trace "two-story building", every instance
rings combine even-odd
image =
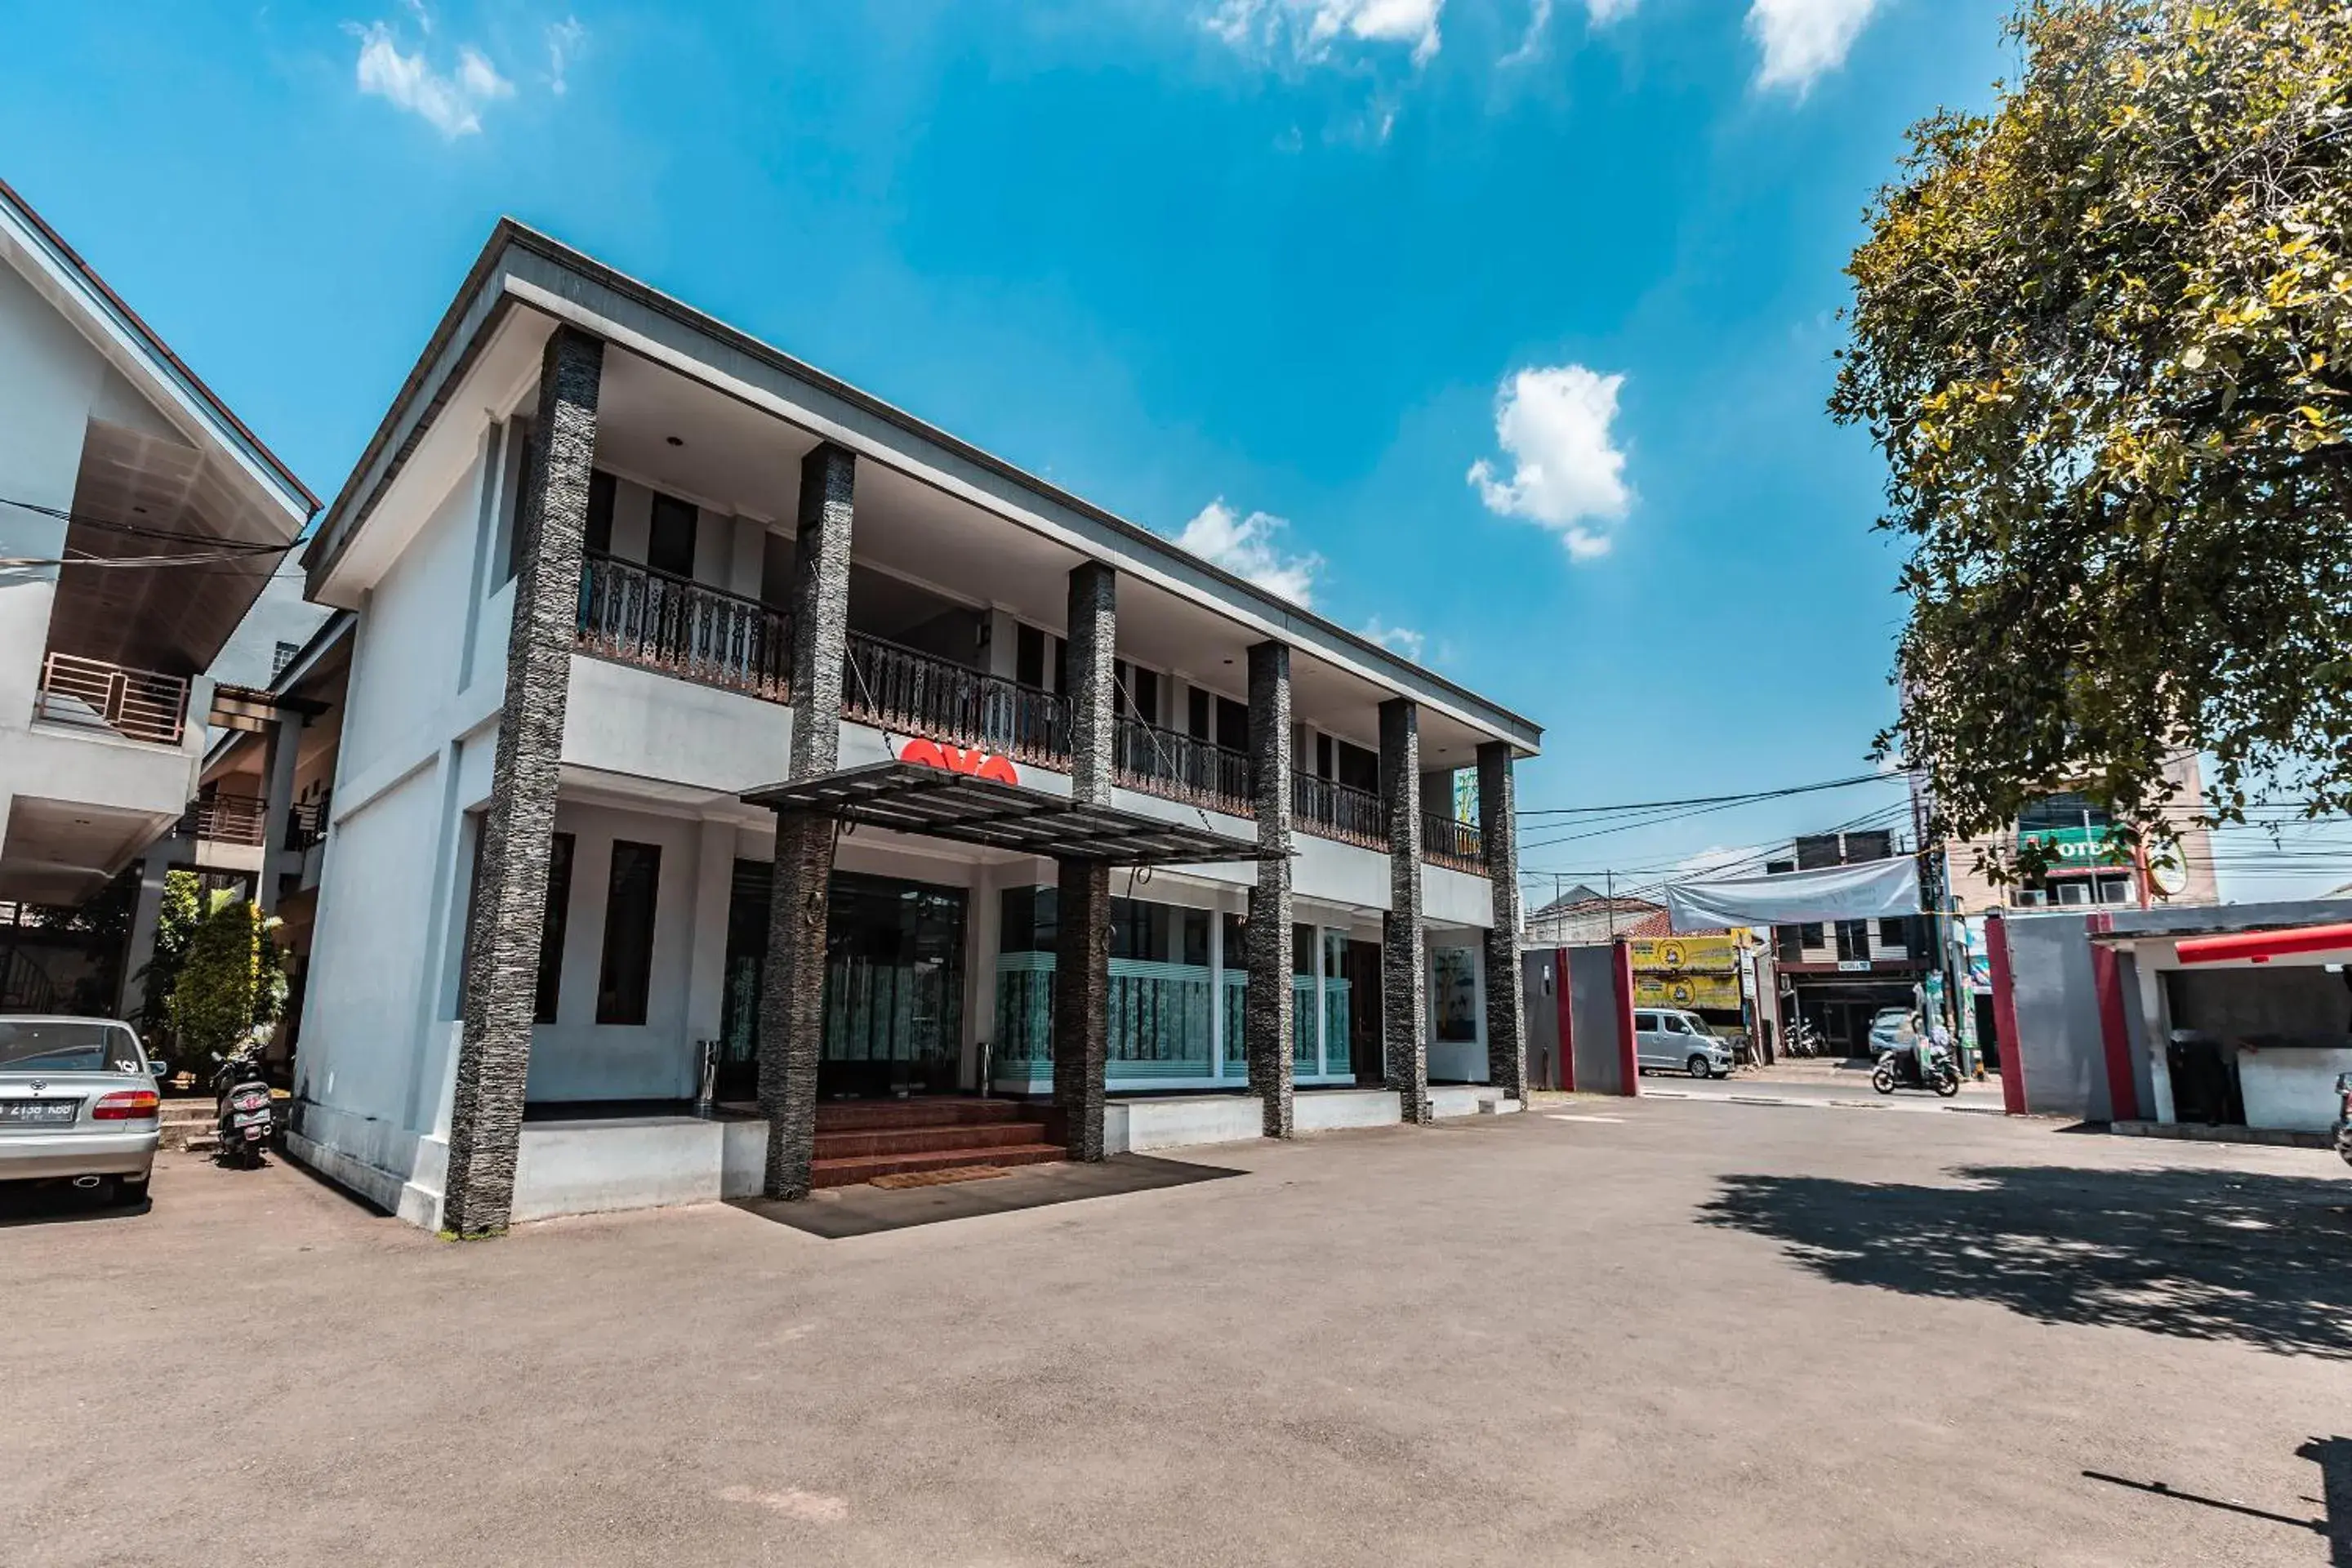
[[[318,503],[301,484],[28,204],[0,184],[0,903],[76,907],[105,888],[187,810],[212,712],[211,669]],[[161,876],[138,901],[131,955],[100,997],[9,945],[0,956],[0,1006],[114,1005],[144,940],[152,942]]]
[[[989,1157],[995,1163],[1427,1116],[1524,1097],[1512,766],[1540,743],[1536,725],[1391,652],[541,235],[499,226],[307,550],[310,595],[352,616],[297,1063],[295,1149],[313,1165],[420,1223],[473,1234],[540,1215],[813,1187]],[[1485,830],[1453,820],[1452,780],[1475,770]]]
[[[1923,913],[1870,919],[1784,924],[1773,927],[1773,969],[1778,978],[1780,1032],[1801,1018],[1814,1028],[1825,1055],[1849,1057],[1870,1055],[1870,1021],[1887,1008],[1919,1009],[1923,984],[1939,965],[1933,922]],[[1875,829],[1801,836],[1794,841],[1788,856],[1767,862],[1767,875],[1873,862],[1907,853],[1890,830]]]

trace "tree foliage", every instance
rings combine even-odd
[[[1900,180],[1879,194],[1849,269],[1855,298],[1831,412],[1868,428],[1891,467],[1881,527],[1907,538],[1910,616],[1896,655],[1903,718],[1879,742],[1929,775],[1940,826],[1958,836],[1992,833],[2052,789],[2079,787],[2159,842],[2189,803],[2171,803],[2163,767],[2185,747],[2211,756],[2206,813],[2236,821],[2252,791],[2285,789],[2314,812],[2352,805],[2352,7],[2289,0],[2035,0],[2011,21],[2023,71],[1984,115],[1945,110],[1914,127]]]
[[[195,922],[169,994],[168,1013],[181,1047],[200,1058],[226,1055],[257,1026],[274,1023],[282,1013],[288,993],[284,955],[274,937],[277,922],[232,890],[215,893],[206,910]]]

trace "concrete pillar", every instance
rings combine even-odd
[[[1095,1162],[1104,1158],[1104,1106],[1108,1053],[1109,867],[1101,861],[1063,861],[1057,878],[1057,938],[1054,1016],[1054,1089],[1056,1112],[1072,1161]],[[1115,572],[1108,565],[1088,561],[1072,571],[1068,580],[1066,692],[1071,712],[1073,800],[1108,805],[1114,752]]]
[[[275,914],[279,898],[280,859],[287,847],[304,717],[299,712],[280,708],[268,733],[265,766],[265,837],[256,901],[265,916]]]
[[[1380,774],[1384,824],[1390,847],[1391,903],[1382,918],[1381,995],[1385,1087],[1399,1093],[1402,1120],[1418,1125],[1432,1120],[1427,1062],[1426,935],[1422,883],[1422,805],[1417,703],[1399,697],[1381,703],[1380,710]]]
[[[160,913],[169,869],[177,861],[193,861],[194,846],[187,839],[174,836],[153,845],[140,864],[140,888],[124,957],[119,989],[117,1016],[127,1020],[135,1018],[143,1007],[145,985],[141,974],[153,960],[160,925]]]
[[[759,1099],[769,1127],[763,1190],[771,1197],[798,1199],[809,1192],[814,1148],[818,1067],[822,1052],[829,886],[835,856],[835,824],[831,818],[784,813],[777,816],[768,947],[763,967],[759,1032]],[[803,459],[792,604],[793,656],[791,676],[792,733],[786,781],[794,782],[831,773],[838,766],[843,668],[846,651],[849,564],[854,506],[855,455],[823,442]]]
[[[1244,1030],[1249,1085],[1263,1103],[1265,1136],[1287,1139],[1293,1132],[1294,1069],[1291,1041],[1294,1005],[1290,955],[1292,915],[1292,804],[1290,649],[1279,643],[1262,643],[1248,649],[1249,745],[1259,846],[1276,857],[1260,861],[1244,931],[1247,980]]]
[[[1479,745],[1476,755],[1482,850],[1492,893],[1492,920],[1485,942],[1484,981],[1490,1084],[1524,1102],[1527,1088],[1523,979],[1517,947],[1520,915],[1515,815],[1514,762],[1508,743],[1497,742]]]
[[[454,1085],[443,1215],[444,1230],[466,1237],[500,1234],[509,1221],[531,1037],[587,507],[595,453],[604,344],[573,328],[559,326],[542,351],[531,472],[526,476],[503,703],[472,906],[474,937],[464,979],[464,1022]]]

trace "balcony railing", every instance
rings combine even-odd
[[[1252,764],[1248,754],[1129,718],[1121,718],[1116,727],[1114,766],[1118,783],[1140,791],[1240,816],[1254,815]]]
[[[1379,795],[1307,773],[1294,772],[1292,781],[1294,826],[1307,833],[1375,848],[1386,848],[1387,840]]]
[[[189,687],[185,679],[155,672],[131,668],[52,651],[45,658],[36,705],[38,718],[105,728],[131,740],[176,747],[183,739]]]
[[[290,807],[287,847],[298,850],[305,850],[323,841],[327,834],[331,807],[331,791],[323,791],[312,800],[297,802]]]
[[[885,730],[965,747],[976,747],[1015,761],[1058,768],[1070,765],[1070,727],[1066,702],[1052,693],[860,634],[850,635],[843,676],[843,715]]]
[[[786,700],[791,657],[790,621],[785,615],[755,600],[603,554],[591,553],[583,561],[578,614],[578,643],[586,651],[778,702]]]
[[[1480,827],[1447,817],[1424,815],[1422,821],[1423,856],[1426,861],[1473,873],[1486,872]]]
[[[257,797],[239,795],[217,795],[197,799],[183,816],[181,831],[186,837],[217,843],[258,847],[266,841],[267,803]]]

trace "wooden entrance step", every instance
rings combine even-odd
[[[971,1126],[1034,1120],[1037,1109],[1016,1100],[998,1099],[923,1098],[895,1100],[841,1100],[820,1103],[815,1113],[818,1133],[943,1126]]]
[[[871,1181],[874,1177],[977,1166],[1009,1167],[1062,1162],[1067,1154],[1061,1145],[1038,1142],[980,1148],[950,1149],[912,1153],[827,1158],[820,1154],[812,1163],[812,1187],[821,1189],[855,1185]]]
[[[969,1151],[1042,1144],[1047,1142],[1045,1123],[1036,1121],[1009,1121],[973,1124],[918,1126],[841,1131],[820,1128],[815,1139],[815,1155],[818,1159],[875,1157],[950,1151]]]

